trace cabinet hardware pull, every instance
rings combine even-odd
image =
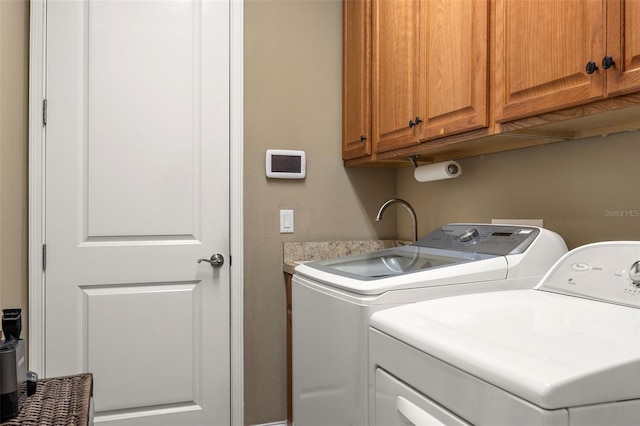
[[[602,61],[602,65],[603,69],[607,69],[614,65],[615,65],[615,63],[612,57],[608,55],[604,57]]]
[[[419,116],[415,116],[417,117],[413,120],[410,120],[409,124],[409,128],[411,128],[423,122],[423,121]]]
[[[591,74],[595,72],[598,68],[595,62],[593,61],[591,61],[586,64],[586,72],[587,74]]]
[[[365,137],[367,136],[361,135],[360,137],[360,141],[363,142],[365,142],[367,138]]]

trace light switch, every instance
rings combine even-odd
[[[294,210],[280,210],[280,233],[294,233]]]

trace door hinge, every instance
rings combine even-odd
[[[233,265],[232,264],[232,257],[233,256],[229,255],[229,266]]]
[[[43,125],[46,126],[47,122],[47,99],[44,99],[43,102]]]
[[[43,271],[46,271],[46,267],[47,261],[46,263],[47,255],[47,249],[46,244],[43,244],[42,249],[42,267]]]

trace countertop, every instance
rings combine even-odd
[[[397,240],[333,240],[329,241],[309,242],[287,242],[283,243],[283,272],[290,274],[294,274],[294,269],[299,263],[304,262],[323,260],[345,256],[352,254],[364,253],[379,250],[396,247],[402,245],[410,244],[412,242]]]

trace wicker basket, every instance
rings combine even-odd
[[[49,426],[85,426],[89,424],[90,406],[90,401],[93,391],[93,380],[91,373],[39,380],[36,393],[27,398],[25,382],[21,385],[19,391],[20,411],[17,417],[1,424],[2,425]]]

